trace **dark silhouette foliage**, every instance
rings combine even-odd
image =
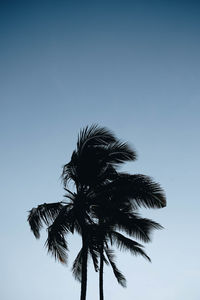
[[[45,203],[29,211],[28,220],[31,229],[36,238],[40,238],[40,231],[43,225],[47,226],[48,237],[45,244],[49,253],[51,253],[56,259],[65,264],[67,260],[68,246],[66,237],[70,233],[78,232],[82,239],[82,246],[72,266],[72,272],[75,278],[81,282],[81,300],[86,300],[87,278],[87,266],[88,258],[91,257],[96,272],[99,271],[99,280],[100,300],[104,300],[103,289],[103,272],[104,264],[110,265],[117,280],[124,288],[126,285],[126,280],[123,274],[118,269],[116,265],[114,251],[111,247],[115,246],[121,250],[125,250],[134,255],[139,255],[150,261],[150,259],[144,251],[144,246],[132,239],[135,238],[145,243],[151,241],[151,232],[155,229],[162,229],[161,225],[149,219],[143,218],[137,212],[140,207],[151,208],[161,208],[166,206],[166,199],[163,191],[159,184],[155,182],[149,177],[144,175],[138,174],[133,175],[119,172],[119,166],[127,161],[134,161],[136,158],[136,153],[128,144],[117,139],[113,133],[106,128],[93,125],[87,126],[79,132],[76,149],[73,152],[70,161],[64,165],[63,170],[62,177],[64,188],[66,192],[65,196],[66,200],[56,203]],[[69,190],[69,183],[71,180],[74,184],[74,190]]]

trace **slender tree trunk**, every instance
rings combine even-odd
[[[103,245],[101,245],[100,252],[100,263],[99,278],[99,298],[100,300],[104,300],[103,287],[103,269],[104,265],[103,256]]]
[[[86,237],[83,233],[82,240],[83,251],[82,262],[82,271],[81,288],[81,295],[80,300],[86,300],[87,281],[87,263],[88,255],[87,242]]]

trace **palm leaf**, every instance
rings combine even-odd
[[[64,264],[68,263],[67,262],[67,255],[66,251],[68,250],[67,244],[64,235],[61,233],[56,232],[53,230],[52,229],[51,225],[48,229],[48,237],[46,242],[45,245],[48,249],[48,253],[51,253],[54,258]]]
[[[106,152],[106,158],[107,162],[114,164],[119,164],[124,162],[127,161],[135,160],[136,158],[136,152],[132,149],[130,147],[127,143],[123,143],[123,142],[118,141],[114,143],[110,143],[107,147]]]
[[[119,270],[116,265],[114,261],[115,259],[114,253],[113,250],[109,249],[105,249],[106,254],[109,262],[113,270],[113,272],[119,284],[123,286],[124,287],[126,287],[126,280],[124,276]]]
[[[89,249],[93,263],[95,271],[98,272],[99,270],[98,255],[97,251],[91,247],[89,247]]]
[[[119,250],[129,250],[132,254],[136,255],[140,255],[147,259],[148,261],[152,261],[150,259],[144,251],[142,250],[143,246],[140,244],[130,239],[115,231],[113,231],[112,234],[112,241],[116,243],[117,247],[121,249]]]
[[[83,253],[82,247],[78,254],[73,263],[72,270],[73,275],[77,281],[78,280],[80,282],[81,282],[82,270],[82,251]]]
[[[91,126],[86,126],[85,128],[81,130],[78,137],[77,148],[78,152],[80,152],[85,148],[83,147],[102,145],[106,145],[110,143],[115,142],[116,139],[114,135],[111,131],[104,127],[100,127],[96,124],[95,124]]]
[[[50,253],[58,260],[62,263],[66,263],[67,259],[67,255],[66,252],[68,249],[67,243],[65,239],[65,234],[69,232],[73,232],[74,215],[74,211],[67,206],[66,206],[61,209],[61,210],[51,226],[49,226],[48,231],[48,236],[47,240],[45,244],[47,248],[49,253]]]
[[[57,216],[59,212],[63,207],[62,203],[60,202],[56,203],[45,203],[41,205],[40,205],[36,208],[34,208],[29,211],[28,220],[30,227],[34,234],[36,238],[39,238],[40,236],[40,230],[42,227],[43,223],[44,223],[48,226],[54,221]]]
[[[112,212],[110,223],[114,225],[115,223],[116,228],[120,230],[125,231],[129,236],[133,236],[140,240],[144,242],[150,242],[151,240],[151,232],[155,229],[162,229],[163,227],[158,223],[146,218],[141,218],[139,214],[133,213],[129,213],[118,210]]]
[[[163,190],[158,183],[154,182],[150,177],[143,175],[138,174],[136,175],[122,174],[116,179],[104,186],[104,187],[99,193],[96,197],[101,199],[106,196],[107,198],[112,197],[113,201],[119,201],[123,202],[128,200],[132,202],[133,208],[137,209],[137,207],[143,206],[147,208],[161,208],[166,206],[166,198]]]

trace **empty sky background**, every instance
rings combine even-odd
[[[152,265],[139,257],[134,257],[127,253],[117,253],[117,264],[127,278],[128,286],[125,290],[118,285],[111,271],[106,267],[105,274],[105,299],[125,300],[200,300],[199,286],[200,268],[199,255],[200,251],[199,232],[199,164],[200,144],[199,139],[200,87],[200,1],[90,1],[4,1],[0,2],[0,88],[1,114],[0,118],[1,138],[0,158],[1,172],[0,249],[1,271],[0,280],[2,300],[54,300],[79,299],[80,284],[75,281],[70,271],[73,260],[80,246],[79,236],[69,237],[70,247],[68,267],[64,267],[47,255],[44,246],[46,234],[45,229],[41,240],[35,240],[27,224],[27,211],[41,203],[59,201],[63,199],[64,192],[59,178],[64,164],[69,161],[76,142],[79,129],[88,124],[97,123],[113,130],[117,136],[130,142],[137,150],[138,160],[123,167],[130,172],[150,175],[164,187],[169,205],[164,210],[143,210],[142,214],[159,222],[164,226],[165,230],[153,233],[153,243],[147,245],[146,250],[152,259]],[[98,299],[98,279],[90,263],[88,286],[88,300]]]

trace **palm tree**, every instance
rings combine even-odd
[[[39,233],[43,223],[48,226],[48,237],[46,243],[49,252],[53,254],[56,259],[66,264],[68,247],[65,237],[70,231],[73,234],[75,230],[82,236],[82,248],[78,255],[79,260],[81,260],[81,300],[85,300],[86,296],[87,278],[87,271],[88,251],[90,251],[95,266],[97,269],[97,250],[92,245],[92,239],[90,236],[90,225],[93,224],[90,213],[92,204],[90,195],[94,194],[92,191],[110,181],[116,177],[116,173],[115,166],[120,163],[127,160],[134,160],[135,154],[126,143],[122,143],[117,140],[113,133],[106,129],[95,125],[82,129],[78,137],[77,148],[72,154],[70,162],[64,166],[62,176],[65,188],[67,192],[66,196],[69,202],[63,202],[48,204],[44,204],[32,209],[29,214],[28,220],[31,228],[36,238],[39,238]],[[75,192],[70,191],[67,187],[68,181],[73,181],[75,188]],[[75,260],[73,268],[76,269],[77,265]]]
[[[70,162],[64,166],[62,176],[65,187],[71,179],[75,184],[78,196],[81,193],[80,197],[82,206],[78,207],[78,211],[87,212],[87,222],[82,222],[81,228],[82,244],[81,255],[78,256],[73,269],[75,270],[80,258],[82,265],[81,270],[81,300],[85,299],[87,282],[87,254],[89,234],[88,233],[89,224],[93,224],[91,217],[90,219],[91,207],[95,202],[91,197],[97,188],[100,188],[108,182],[112,181],[117,175],[116,166],[126,161],[135,159],[137,154],[125,143],[120,142],[110,131],[105,128],[98,127],[97,125],[92,125],[91,127],[87,127],[80,132],[77,144],[77,148],[73,153]],[[94,257],[94,250],[92,254],[95,269],[97,270]]]
[[[101,248],[95,234],[95,230],[100,227],[101,220],[109,222],[109,230],[113,232],[109,234],[109,239],[124,247],[127,241],[116,232],[117,229],[123,230],[131,236],[135,235],[139,237],[142,233],[135,229],[131,220],[127,220],[127,215],[122,214],[122,208],[136,209],[137,207],[142,205],[146,207],[161,207],[165,205],[165,198],[159,186],[143,175],[129,175],[116,172],[118,165],[129,160],[135,160],[136,156],[135,151],[130,148],[127,144],[121,142],[107,129],[93,125],[80,131],[76,148],[73,152],[70,162],[63,167],[62,177],[66,194],[67,201],[40,205],[30,211],[28,219],[31,228],[36,238],[39,238],[40,229],[44,224],[48,226],[48,237],[46,243],[49,252],[62,263],[66,263],[68,247],[66,237],[68,233],[78,232],[82,238],[82,247],[74,262],[72,270],[74,274],[81,282],[81,300],[86,300],[87,278],[87,268],[88,254],[91,255],[96,271],[98,270],[98,261],[97,257],[100,252],[100,266],[103,270],[103,262],[107,262],[104,253],[106,253],[107,258],[113,268],[115,275],[120,279],[121,274],[121,284],[125,280],[114,263],[114,258],[113,253],[107,245],[108,234],[106,235]],[[95,207],[104,210],[106,207],[106,214],[102,214],[100,219],[98,214],[94,215]],[[68,184],[71,180],[74,183],[75,191],[71,191]],[[117,212],[113,215],[109,210],[114,203]],[[101,290],[103,292],[103,274],[101,270]],[[135,242],[134,246],[142,251],[141,245]],[[139,253],[147,257],[145,253]],[[128,246],[130,250],[130,241]]]

